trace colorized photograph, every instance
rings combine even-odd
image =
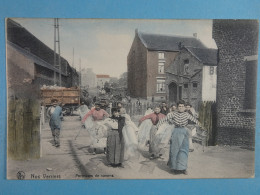
[[[7,165],[6,178],[12,180],[57,180],[124,179],[186,179],[209,178],[255,178],[255,146],[256,100],[259,20],[238,19],[188,20],[160,19],[75,19],[51,18],[6,18],[6,59],[7,93]]]

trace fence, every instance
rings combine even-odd
[[[139,104],[135,103],[130,103],[124,104],[124,108],[125,108],[127,113],[131,116],[140,115],[144,115],[148,107],[153,107],[153,105],[149,102],[144,102]]]
[[[199,106],[199,120],[200,122],[208,131],[207,145],[211,145],[209,146],[215,145],[216,141],[216,133],[217,129],[216,127],[217,123],[217,119],[216,114],[217,116],[216,109],[216,102],[206,101],[208,102],[201,102],[201,104]]]
[[[40,158],[40,102],[36,100],[24,99],[9,99],[8,104],[8,145],[7,143],[8,158],[13,159],[19,159]]]

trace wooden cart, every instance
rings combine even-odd
[[[63,110],[65,115],[72,115],[74,110],[80,106],[80,89],[78,88],[55,88],[51,89],[47,88],[48,89],[41,89],[41,95],[43,102],[43,104],[47,107],[51,106],[51,103],[52,99],[57,99],[62,105]]]

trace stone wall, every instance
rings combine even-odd
[[[255,110],[248,111],[245,106],[245,82],[247,78],[246,69],[246,63],[244,59],[247,56],[257,55],[258,43],[258,22],[255,20],[213,20],[213,37],[219,50],[219,60],[217,72],[218,77],[217,82],[217,144],[234,145],[241,145],[254,146],[255,118]],[[256,78],[252,77],[256,81]]]

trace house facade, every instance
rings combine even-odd
[[[142,33],[137,30],[135,32],[135,37],[127,57],[127,61],[128,75],[127,74],[128,93],[133,97],[139,97],[151,100],[158,101],[163,101],[167,100],[166,91],[166,75],[165,71],[173,61],[183,45],[197,47],[202,48],[206,48],[197,38],[193,37],[170,36],[166,35],[161,35]]]
[[[198,110],[199,103],[202,101],[216,101],[216,85],[217,77],[216,73],[217,69],[217,50],[215,49],[202,48],[186,47],[184,46],[176,56],[175,60],[170,65],[166,70],[166,90],[167,98],[170,103],[176,103],[181,99],[191,103],[194,108]]]
[[[110,81],[110,76],[108,75],[98,74],[97,73],[96,78],[97,87],[102,89],[103,88],[104,88],[105,83]]]
[[[96,79],[96,75],[93,71],[92,68],[86,68],[88,69],[83,69],[81,72],[81,86],[87,88],[93,88],[97,86]]]
[[[255,137],[256,101],[257,66],[258,52],[258,33],[259,25],[257,20],[213,20],[213,37],[217,45],[219,52],[218,74],[217,87],[217,144],[234,145],[254,147]]]

